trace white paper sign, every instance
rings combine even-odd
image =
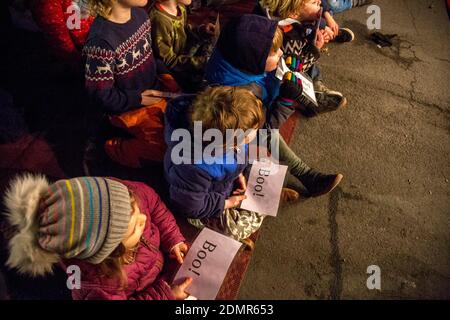
[[[317,101],[314,88],[313,82],[302,73],[298,72],[293,73],[299,78],[301,79],[303,88],[303,94],[310,98],[317,106]]]
[[[254,161],[251,170],[247,185],[247,189],[245,194],[248,198],[242,201],[240,208],[256,212],[263,215],[276,216],[278,211],[282,189],[288,166],[281,165],[268,161]]]
[[[296,77],[301,79],[303,88],[303,93],[301,93],[311,100],[317,105],[317,101],[314,88],[313,82],[304,74],[300,72],[293,72],[293,73]],[[283,80],[284,74],[290,71],[292,72],[287,66],[284,58],[281,58],[275,75],[279,80]]]
[[[185,278],[190,277],[194,279],[192,283],[186,291],[200,300],[214,300],[222,284],[230,265],[234,258],[242,243],[205,227],[195,240],[186,256],[182,265],[178,271],[174,279],[174,283],[182,282]]]
[[[278,64],[278,65],[275,76],[281,81],[282,81],[285,74],[286,73],[290,71],[291,71],[287,66],[284,58],[281,58]]]

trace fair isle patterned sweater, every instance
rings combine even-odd
[[[88,93],[92,100],[106,112],[112,114],[118,114],[141,107],[141,93],[147,89],[159,89],[159,83],[157,75],[168,73],[163,64],[155,60],[152,50],[151,27],[150,21],[145,11],[139,8],[133,8],[131,12],[131,18],[128,22],[120,24],[109,21],[100,16],[96,17],[91,27],[86,44],[83,50],[83,54],[86,60],[85,69],[85,85]]]

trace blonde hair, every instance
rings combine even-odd
[[[282,47],[283,43],[283,31],[278,27],[277,27],[273,40],[272,46],[271,49],[272,52],[275,53]]]
[[[111,13],[113,5],[113,3],[118,0],[86,0],[89,7],[90,12],[92,16],[96,16],[98,15],[104,18],[108,18]]]
[[[300,14],[301,8],[306,4],[307,0],[260,0],[260,4],[263,9],[268,9],[271,16],[275,16],[284,19],[289,18],[289,15]]]
[[[126,258],[127,250],[121,242],[116,249],[104,260],[98,265],[100,269],[102,276],[112,279],[118,279],[120,287],[123,289],[127,288],[128,282],[127,275],[123,267],[127,263]],[[131,208],[135,204],[139,205],[139,201],[133,191],[129,190]]]
[[[224,86],[219,87],[212,87],[207,89],[197,97],[192,105],[190,115],[191,121],[201,121],[203,130],[213,129],[217,129],[224,133],[229,129],[240,129],[245,130],[260,128],[263,124],[265,120],[262,103],[252,92],[245,88]]]
[[[118,247],[104,260],[98,265],[100,269],[101,275],[107,278],[112,279],[119,279],[119,284],[122,289],[126,288],[128,284],[127,277],[126,273],[123,267],[125,263],[124,258],[127,251],[124,245],[121,242]]]

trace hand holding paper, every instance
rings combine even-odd
[[[177,260],[179,264],[182,264],[184,260],[184,256],[185,257],[188,250],[188,246],[184,243],[180,243],[175,246],[172,249],[170,253],[170,258]]]
[[[153,99],[159,98],[158,100],[162,99],[160,98],[164,98],[173,99],[179,97],[183,94],[182,93],[178,93],[159,91],[160,90],[147,89],[149,90],[145,90],[142,94],[142,97]]]
[[[192,244],[190,249],[175,277],[174,282],[176,292],[180,297],[187,298],[186,290],[192,295],[201,300],[211,300],[215,299],[226,275],[229,267],[241,245],[238,241],[207,228],[204,228],[200,233]],[[193,281],[185,280],[190,277]]]
[[[279,96],[283,98],[289,99],[295,101],[296,101],[301,98],[303,92],[303,88],[301,79],[296,76],[293,72],[289,72],[284,75],[284,80],[280,87],[280,92]]]
[[[245,195],[234,195],[236,196],[232,196],[225,200],[225,204],[224,209],[230,209],[234,208],[239,207],[239,206],[243,200],[244,200],[248,197]]]
[[[281,58],[278,68],[275,75],[279,80],[283,80],[286,74],[291,73],[298,79],[301,81],[302,87],[302,95],[304,96],[313,103],[317,106],[317,101],[316,97],[313,83],[311,79],[305,74],[301,72],[292,71],[287,65],[285,59]]]
[[[186,292],[186,291],[193,281],[193,279],[191,278],[186,278],[183,282],[177,285],[173,285],[171,286],[172,292],[176,300],[184,300],[189,297],[189,293]]]
[[[247,188],[247,184],[245,176],[241,173],[238,178],[237,181],[239,185],[238,189],[237,189],[232,193],[235,195],[241,195],[245,192]]]
[[[250,174],[246,193],[247,199],[242,202],[241,208],[264,215],[276,216],[278,211],[283,184],[287,170],[287,166],[279,165],[269,161],[260,162],[258,161],[254,161]]]

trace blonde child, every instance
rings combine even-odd
[[[305,100],[301,102],[301,111],[308,116],[313,116],[323,112],[333,111],[346,106],[347,100],[340,92],[327,88],[323,82],[321,72],[317,62],[320,57],[320,51],[326,42],[331,39],[329,34],[325,28],[316,32],[317,26],[310,23],[318,20],[320,16],[321,4],[320,0],[261,0],[255,10],[258,13],[266,16],[278,22],[283,31],[284,35],[283,45],[284,59],[296,63],[287,65],[294,71],[301,71],[306,73],[313,79],[318,104],[318,108]]]
[[[96,17],[91,27],[83,52],[86,59],[85,70],[85,85],[88,93],[96,105],[108,115],[112,124],[128,132],[133,138],[114,138],[106,141],[104,148],[109,157],[122,165],[132,167],[140,167],[147,161],[161,161],[164,155],[165,149],[163,138],[163,116],[166,106],[164,95],[161,91],[178,91],[179,89],[173,78],[161,62],[155,59],[151,46],[152,42],[150,21],[144,9],[139,8],[146,4],[148,0],[88,0],[92,12]]]
[[[187,248],[185,241],[171,213],[162,202],[154,190],[142,183],[118,180],[111,178],[85,177],[58,181],[51,185],[43,176],[24,175],[15,178],[5,196],[4,202],[6,207],[9,223],[16,228],[16,233],[10,240],[8,266],[16,269],[21,273],[33,276],[41,276],[51,272],[54,265],[58,263],[66,270],[70,266],[79,267],[81,276],[81,287],[72,289],[72,297],[76,300],[90,300],[94,299],[117,300],[183,299],[187,297],[185,290],[192,280],[187,278],[181,285],[170,286],[163,268],[165,257],[169,255],[181,264]]]
[[[254,244],[247,238],[261,226],[264,217],[256,213],[239,208],[240,203],[245,197],[246,181],[243,173],[249,163],[237,161],[238,154],[245,154],[248,145],[256,136],[256,130],[262,126],[265,120],[261,102],[248,89],[228,87],[214,87],[208,89],[196,97],[190,96],[177,99],[170,102],[166,114],[166,140],[168,147],[164,162],[165,174],[169,185],[171,204],[175,212],[189,219],[190,223],[200,228],[206,226],[246,243],[252,248]],[[181,162],[175,159],[178,155],[176,151],[178,143],[171,140],[173,132],[189,132],[194,135],[193,127],[196,121],[200,121],[202,128],[202,134],[209,129],[215,129],[220,131],[225,138],[227,130],[251,130],[250,134],[243,139],[242,145],[226,142],[222,140],[214,142],[224,151],[206,159],[196,159],[194,154],[191,159],[185,154],[185,161]],[[198,139],[203,137],[193,136],[192,144]]]

